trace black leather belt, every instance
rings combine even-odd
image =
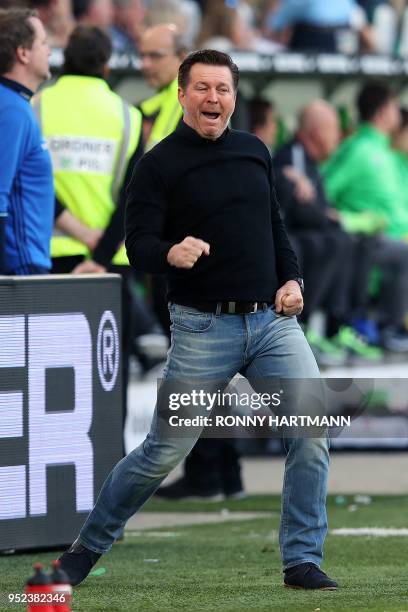
[[[272,302],[250,302],[238,301],[236,302],[212,302],[194,303],[184,304],[193,308],[194,308],[203,312],[233,314],[246,314],[255,313],[259,310],[267,310],[272,304]]]

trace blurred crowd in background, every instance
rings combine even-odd
[[[286,49],[300,51],[333,52],[351,54],[361,52],[398,54],[404,56],[408,54],[408,15],[406,0],[160,0],[0,0],[0,8],[21,7],[36,8],[47,30],[51,47],[65,47],[69,36],[76,24],[97,26],[109,32],[112,38],[114,50],[120,52],[138,52],[141,34],[145,28],[156,24],[171,21],[179,28],[185,44],[188,48],[209,47],[224,51],[243,50],[272,54]]]

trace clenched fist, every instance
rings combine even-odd
[[[297,281],[289,280],[277,291],[275,301],[276,313],[281,313],[287,316],[299,315],[303,309],[303,299],[300,287]]]
[[[181,242],[171,247],[167,255],[167,260],[170,265],[178,268],[191,269],[203,254],[208,256],[210,253],[210,245],[200,239],[188,236]]]
[[[210,255],[210,245],[199,238],[193,238],[193,236],[187,236],[183,241],[171,247],[170,251],[167,254],[167,260],[172,267],[179,268],[191,269],[202,255]]]

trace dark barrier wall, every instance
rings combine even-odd
[[[120,278],[115,275],[89,277],[52,276],[29,278],[0,278],[0,550],[23,549],[70,543],[92,507],[106,475],[121,456],[122,442],[121,372],[120,353]]]

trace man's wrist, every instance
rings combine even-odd
[[[299,286],[303,297],[304,293],[304,282],[303,278],[299,276],[300,277],[294,277],[288,280],[296,281]]]

